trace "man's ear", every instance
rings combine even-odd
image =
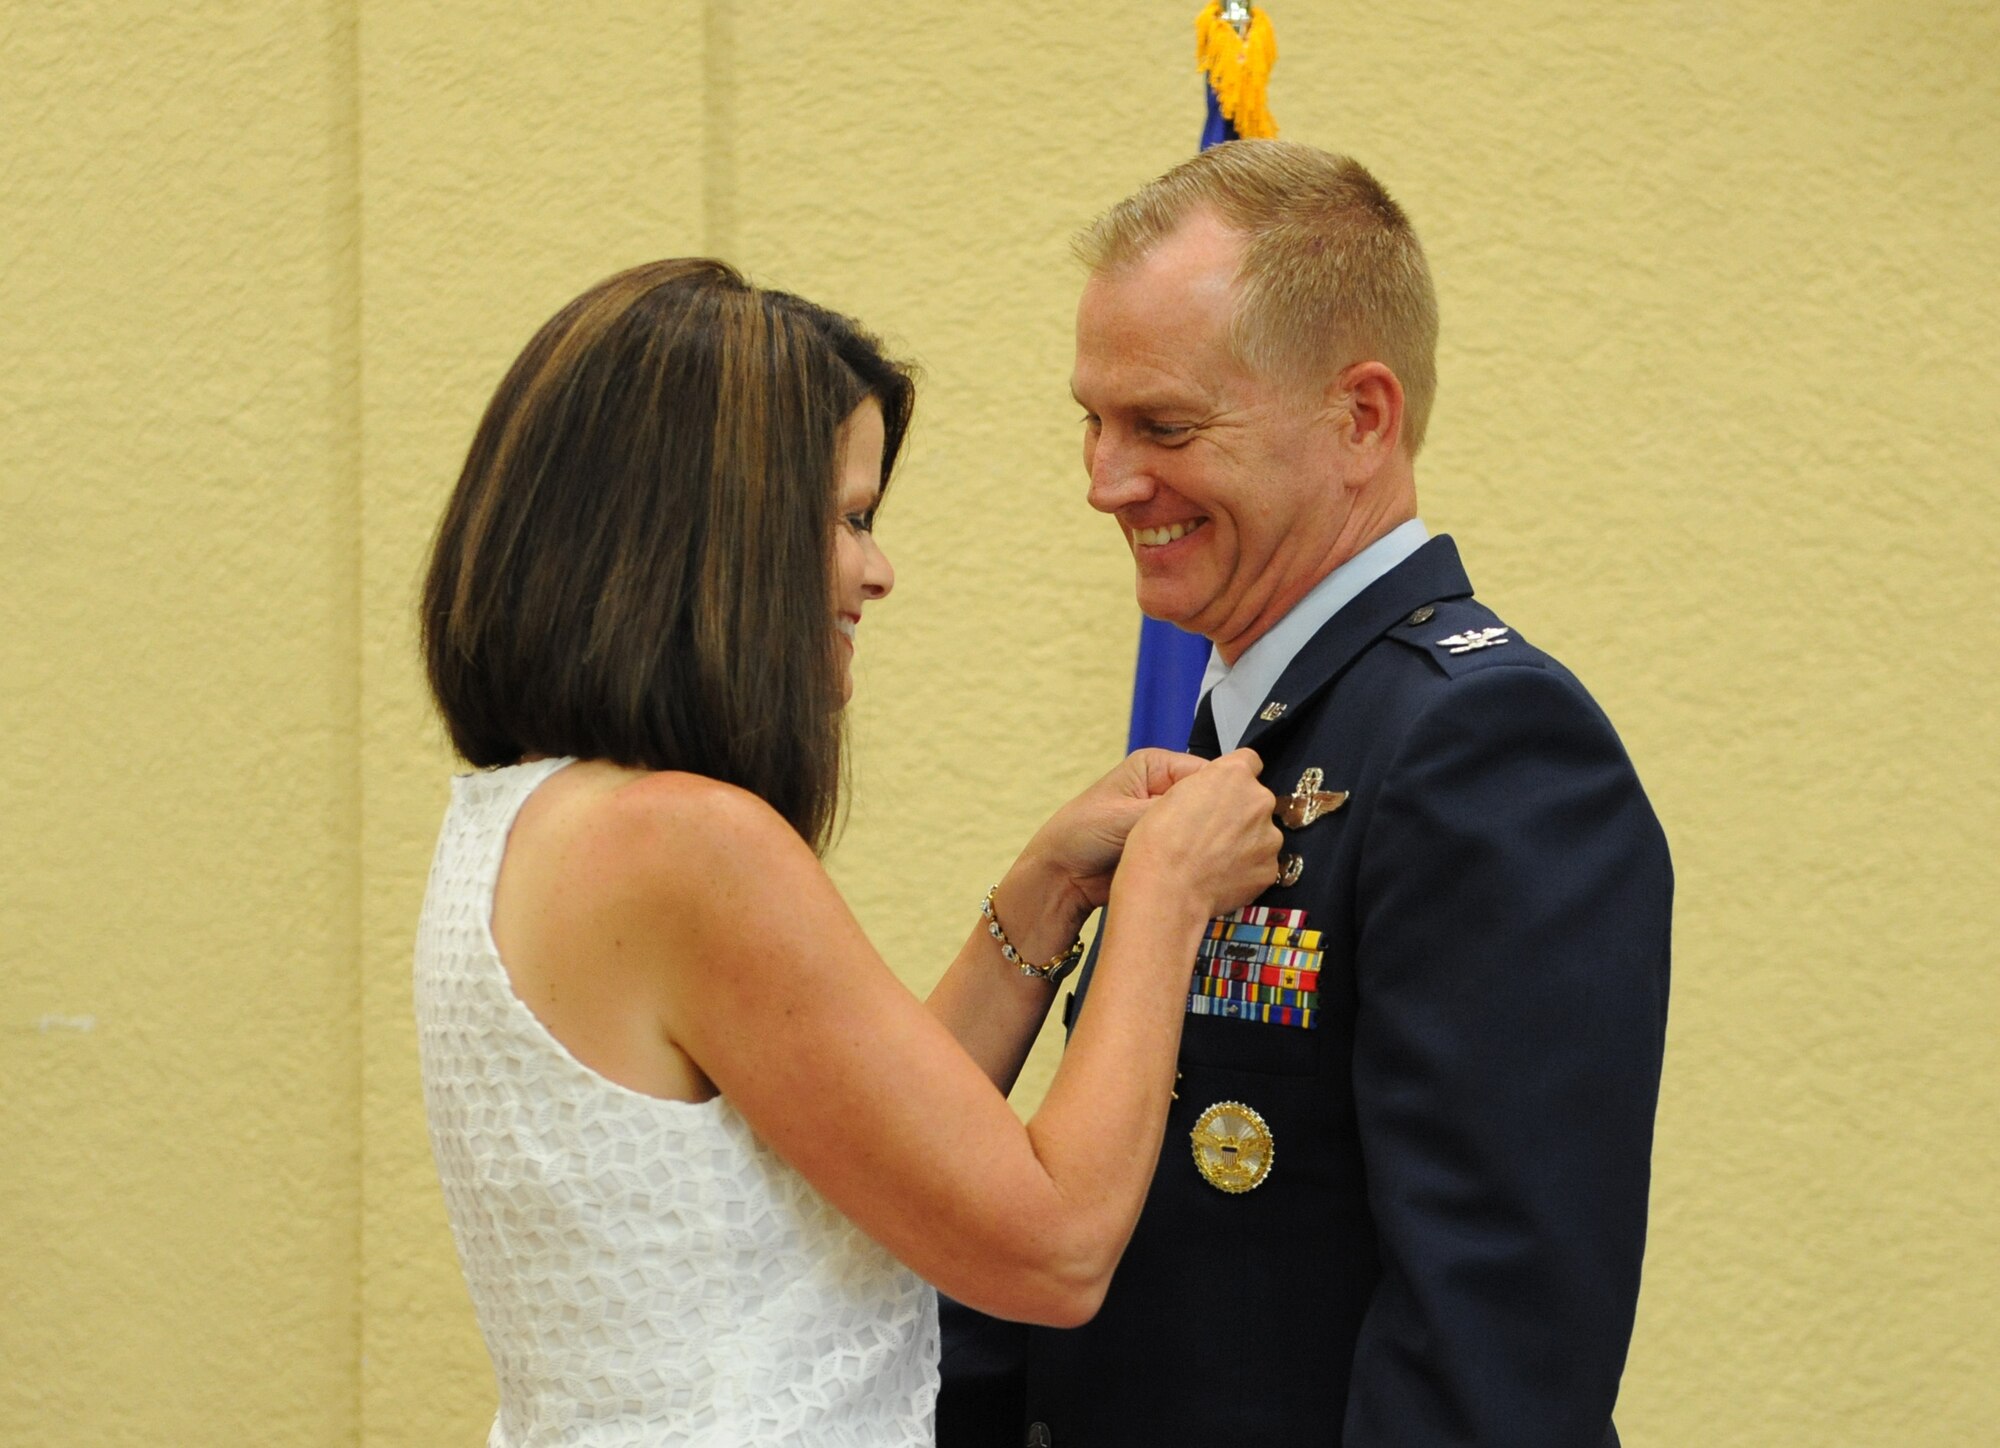
[[[1393,453],[1400,443],[1404,417],[1405,400],[1401,382],[1386,364],[1372,360],[1357,363],[1344,370],[1328,388],[1328,403],[1347,412],[1349,420],[1343,443],[1352,452],[1383,457]]]

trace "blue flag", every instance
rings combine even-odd
[[[1153,746],[1179,751],[1185,748],[1210,652],[1209,640],[1158,619],[1142,616],[1128,737],[1128,751]]]

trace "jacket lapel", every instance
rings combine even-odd
[[[1337,679],[1360,654],[1419,607],[1441,601],[1472,596],[1472,590],[1453,540],[1446,534],[1428,540],[1417,552],[1375,582],[1335,614],[1298,653],[1245,730],[1240,745],[1262,749],[1260,741],[1283,731],[1306,711],[1306,706]]]

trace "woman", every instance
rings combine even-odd
[[[457,748],[481,772],[455,779],[417,941],[417,1007],[433,1143],[461,1256],[501,1389],[491,1444],[925,1443],[935,1391],[935,1285],[986,1312],[1058,1325],[1090,1317],[1136,1219],[1162,1132],[1190,965],[1205,920],[1251,899],[1273,879],[1278,834],[1248,751],[1209,764],[1153,750],[1134,756],[1052,818],[1014,862],[927,1003],[916,1000],[877,957],[818,860],[835,812],[842,723],[859,621],[894,579],[870,529],[911,413],[911,382],[847,321],[705,261],[665,261],[614,276],[566,307],[528,344],[489,406],[441,526],[423,599],[424,648],[432,687]],[[1092,1001],[1040,1111],[1023,1127],[1004,1100],[1085,917],[1114,901]]]

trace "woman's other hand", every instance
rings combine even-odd
[[[1252,749],[1238,749],[1211,762],[1188,758],[1193,767],[1186,769],[1130,829],[1123,865],[1118,874],[1121,896],[1128,884],[1166,891],[1170,897],[1197,905],[1204,919],[1247,905],[1275,883],[1282,834],[1274,821],[1275,797],[1258,779],[1262,761]]]
[[[1155,799],[1166,794],[1177,782],[1193,775],[1206,763],[1201,757],[1149,747],[1133,752],[1103,777],[1054,813],[1024,849],[1020,863],[1038,872],[1045,883],[1059,890],[1073,903],[1071,912],[1079,922],[1108,899],[1113,875],[1130,832]]]

